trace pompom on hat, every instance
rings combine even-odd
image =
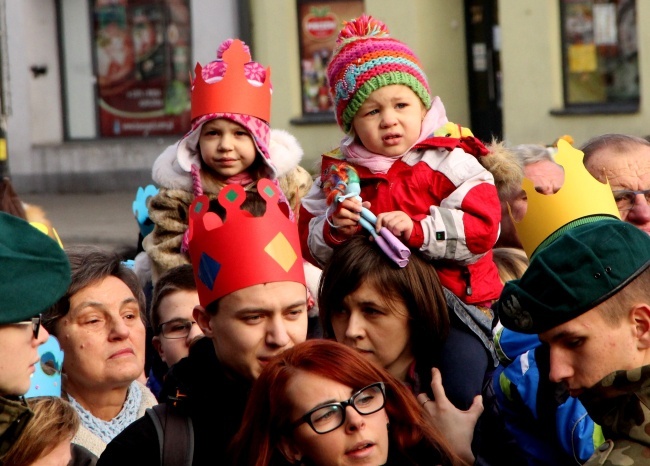
[[[408,86],[420,99],[427,110],[431,107],[432,99],[426,76],[417,57],[407,45],[390,37],[388,29],[384,23],[365,14],[345,24],[338,37],[336,46],[327,68],[327,74],[330,90],[335,107],[336,121],[346,134],[350,133],[353,119],[360,107],[373,91],[387,85],[400,84]]]
[[[219,118],[224,118],[239,124],[248,130],[254,141],[257,151],[262,157],[269,177],[274,178],[278,175],[269,157],[270,134],[269,124],[271,105],[271,91],[270,70],[252,60],[248,46],[238,39],[228,39],[221,44],[217,51],[217,59],[202,67],[198,63],[195,69],[196,75],[191,88],[192,118],[191,130],[178,142],[177,159],[180,167],[187,172],[191,172],[192,165],[200,166],[201,161],[198,146],[201,129],[205,122]]]

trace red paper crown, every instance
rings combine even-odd
[[[201,305],[205,306],[232,292],[254,285],[282,281],[290,281],[305,284],[305,280],[297,225],[288,219],[279,207],[280,195],[274,184],[269,179],[259,179],[257,186],[258,192],[266,202],[266,211],[263,217],[255,217],[240,208],[246,197],[244,189],[238,185],[229,185],[223,188],[217,199],[226,211],[225,222],[215,213],[209,211],[209,198],[204,195],[195,199],[190,208],[189,231],[189,252]]]
[[[235,39],[227,50],[222,55],[226,68],[223,78],[219,81],[209,84],[205,82],[202,72],[202,67],[198,62],[195,68],[195,77],[191,97],[191,116],[192,120],[207,114],[220,113],[233,113],[254,116],[268,122],[270,121],[271,91],[270,69],[266,67],[264,81],[260,86],[253,85],[246,77],[245,70],[245,64],[251,62],[251,55],[245,50],[243,41]]]

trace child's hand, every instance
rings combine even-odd
[[[336,231],[342,235],[346,236],[350,236],[356,233],[358,226],[362,204],[359,199],[349,198],[338,204],[337,209],[332,215],[331,222],[337,229]]]
[[[401,237],[406,241],[408,241],[414,228],[413,220],[405,213],[401,211],[393,211],[391,212],[385,212],[378,215],[377,218],[376,228],[377,232],[383,227],[389,230],[394,235],[399,238]]]

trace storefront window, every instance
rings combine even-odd
[[[561,0],[561,14],[563,41],[564,91],[565,107],[608,107],[612,110],[623,107],[633,108],[638,106],[639,98],[639,78],[636,15],[636,0]]]
[[[332,0],[328,1],[298,0],[299,37],[300,45],[302,96],[302,108],[303,116],[333,115],[333,105],[329,93],[326,74],[326,70],[340,30],[344,21],[350,20],[362,14],[364,10],[363,0]]]
[[[191,47],[189,0],[94,0],[92,12],[93,22],[93,44],[92,48],[97,85],[99,137],[122,137],[181,134],[189,127],[190,111],[189,99]]]

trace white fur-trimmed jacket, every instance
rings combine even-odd
[[[149,215],[154,224],[154,230],[143,241],[143,247],[151,262],[153,283],[165,271],[176,266],[189,263],[189,258],[180,251],[183,235],[188,227],[188,210],[194,198],[191,174],[180,168],[177,157],[177,144],[172,144],[160,155],[154,163],[152,171],[152,178],[161,188],[159,193],[148,201]],[[271,130],[270,158],[278,173],[278,181],[292,209],[296,210],[301,198],[309,191],[312,183],[312,176],[299,165],[303,152],[297,140],[290,133],[280,130]],[[204,194],[213,199],[217,196],[224,184],[209,176],[205,171],[200,171]],[[255,184],[243,187],[247,190],[255,189]]]

